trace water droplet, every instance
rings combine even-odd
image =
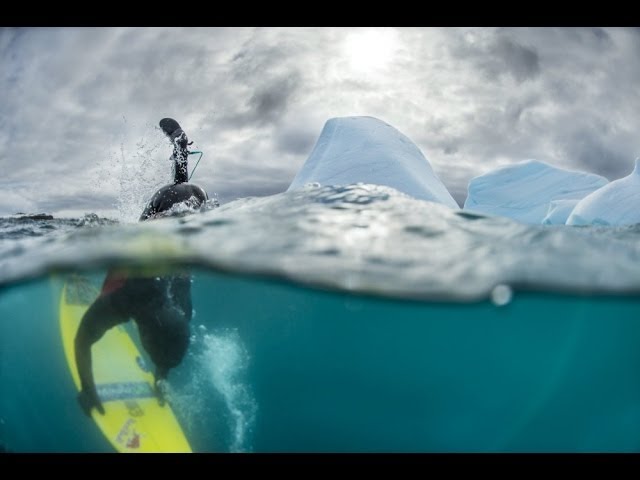
[[[507,305],[511,301],[513,294],[512,289],[507,285],[500,284],[496,286],[492,291],[490,297],[492,302],[497,306],[502,306]]]

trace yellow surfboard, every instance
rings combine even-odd
[[[105,410],[104,416],[94,409],[91,416],[103,434],[118,452],[137,453],[166,452],[193,452],[167,401],[161,407],[153,391],[153,374],[124,326],[120,325],[111,329],[92,347],[93,371],[97,391]],[[72,276],[66,282],[62,291],[59,310],[59,319],[65,354],[76,388],[80,391],[80,381],[75,361],[74,339],[84,313],[99,294],[97,289],[86,277]]]

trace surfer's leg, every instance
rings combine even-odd
[[[187,351],[190,341],[189,323],[181,312],[168,304],[157,306],[150,305],[147,311],[135,317],[142,345],[155,365],[154,385],[160,406],[164,404],[164,381],[167,377],[169,370],[180,364]]]
[[[163,308],[151,309],[142,317],[136,318],[139,329],[140,337],[143,346],[158,369],[158,373],[164,373],[166,377],[166,372],[180,364],[189,346],[190,337],[189,322],[179,309],[165,306]]]

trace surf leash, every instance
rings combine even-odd
[[[200,155],[193,169],[192,170],[191,174],[189,177],[189,181],[190,181],[201,159],[203,155],[203,152],[201,151],[188,151],[189,155],[200,154]]]

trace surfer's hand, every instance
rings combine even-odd
[[[79,394],[77,398],[81,408],[87,416],[91,417],[91,410],[95,407],[100,414],[104,416],[105,412],[96,391],[89,392],[83,389]]]

